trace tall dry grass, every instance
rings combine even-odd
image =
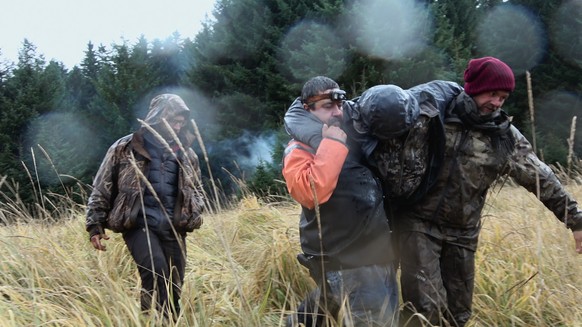
[[[266,205],[250,196],[240,201],[236,208],[205,215],[205,225],[187,237],[188,264],[182,299],[183,310],[176,323],[165,321],[158,317],[141,315],[139,307],[139,278],[135,266],[119,234],[111,235],[106,252],[94,251],[84,229],[84,212],[76,207],[62,213],[57,222],[44,220],[20,221],[0,228],[0,318],[0,326],[283,326],[284,318],[297,304],[313,285],[306,272],[294,259],[299,250],[298,225],[299,207],[293,203]],[[477,257],[477,271],[473,318],[468,326],[582,326],[582,276],[580,272],[582,257],[575,254],[572,236],[534,196],[523,189],[507,186],[497,193],[491,193],[484,215],[484,225]],[[578,199],[582,199],[582,186],[570,185],[569,189]]]
[[[507,187],[498,193],[491,193],[487,208],[484,213],[484,223],[477,255],[477,274],[474,301],[475,314],[472,321],[474,326],[582,326],[582,311],[579,304],[582,299],[582,276],[579,272],[582,261],[582,256],[576,254],[572,233],[567,229],[530,193],[521,188]],[[582,199],[582,186],[571,185],[569,189],[577,199]]]
[[[295,305],[299,298],[313,286],[306,273],[294,259],[299,247],[296,224],[298,207],[294,205],[276,206],[263,206],[253,197],[242,200],[237,208],[214,214],[206,214],[203,228],[190,234],[187,240],[188,261],[182,300],[183,313],[174,324],[159,317],[141,315],[139,305],[139,277],[134,263],[120,235],[112,234],[105,253],[93,249],[84,230],[84,212],[78,208],[57,220],[31,220],[25,217],[17,222],[0,227],[0,240],[3,250],[0,255],[0,326],[154,326],[165,325],[188,326],[277,326],[284,319],[283,309]]]
[[[66,196],[40,193],[40,186],[35,194],[39,205],[29,208],[17,199],[0,192],[0,290],[0,326],[284,326],[285,318],[314,285],[305,269],[294,259],[299,250],[298,223],[300,207],[293,202],[264,204],[248,193],[233,208],[226,210],[217,205],[204,214],[204,226],[187,237],[188,260],[181,301],[183,310],[176,321],[167,321],[156,315],[142,315],[139,303],[139,276],[135,265],[120,235],[114,233],[106,243],[108,250],[103,252],[94,251],[84,227],[84,209]],[[572,236],[534,196],[523,189],[508,185],[500,191],[491,191],[484,214],[483,230],[477,255],[477,271],[474,300],[474,315],[468,326],[582,326],[582,276],[579,272],[582,258],[575,254]],[[557,167],[557,171],[575,197],[582,200],[581,172],[582,162],[567,168]],[[11,188],[2,177],[0,187],[12,194],[19,194],[17,188]],[[218,199],[214,184],[212,194],[205,197]],[[73,194],[85,198],[87,194]]]

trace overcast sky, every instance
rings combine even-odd
[[[163,40],[176,31],[184,38],[193,38],[201,28],[201,23],[207,14],[210,18],[216,0],[171,0],[163,1],[141,0],[0,0],[0,60],[17,61],[19,51],[25,38],[37,47],[37,54],[43,54],[47,62],[52,59],[63,62],[68,69],[81,63],[89,41],[96,45],[103,44],[109,48],[112,43],[121,44],[124,39],[133,45],[142,34],[150,42],[157,38]]]

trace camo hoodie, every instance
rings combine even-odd
[[[349,111],[362,140],[363,147],[368,149],[370,166],[374,167],[383,184],[388,212],[402,205],[411,205],[420,199],[433,185],[442,163],[444,145],[442,121],[446,107],[453,97],[463,90],[457,83],[436,80],[405,90],[393,85],[379,85],[366,90]],[[363,139],[364,135],[372,135],[368,140]]]
[[[540,192],[540,201],[561,221],[572,230],[582,230],[582,212],[573,198],[565,190],[552,170],[535,155],[530,144],[517,128],[510,123],[510,118],[501,110],[491,117],[478,117],[476,105],[472,98],[463,92],[455,98],[447,110],[444,128],[446,141],[444,161],[435,184],[420,202],[402,211],[398,218],[399,229],[428,233],[440,239],[453,236],[459,244],[475,250],[481,222],[481,214],[489,188],[503,176],[512,177],[515,182],[531,192],[536,193],[536,178],[539,178]],[[430,221],[438,225],[429,228],[423,221]]]
[[[162,94],[152,99],[147,116],[137,131],[118,140],[109,148],[94,180],[93,189],[88,201],[86,213],[86,228],[91,236],[100,232],[104,227],[116,232],[123,232],[136,227],[144,190],[147,186],[145,179],[149,168],[150,156],[144,147],[144,133],[158,134],[154,130],[162,130],[160,124],[164,124],[163,120],[169,121],[177,115],[184,115],[188,121],[190,110],[179,96],[171,94]],[[189,120],[186,125],[181,128],[178,139],[167,142],[167,146],[174,149],[179,163],[178,186],[179,190],[173,217],[168,217],[176,231],[180,233],[189,232],[200,227],[202,223],[203,199],[203,194],[198,157],[190,147],[194,141],[193,124]]]

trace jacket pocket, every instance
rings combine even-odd
[[[140,197],[133,193],[126,201],[126,206],[124,210],[124,216],[125,214],[124,222],[124,226],[125,230],[129,230],[135,228],[137,224],[137,218],[140,211],[138,207],[136,207],[138,198]]]
[[[120,232],[123,230],[124,210],[125,208],[126,210],[127,196],[125,193],[119,193],[115,199],[114,204],[112,209],[109,213],[107,217],[107,227],[115,232]]]
[[[181,210],[180,219],[175,227],[180,231],[189,232],[200,228],[203,222],[202,215],[201,215],[203,204],[202,199],[194,192],[186,192],[189,194],[185,194],[184,200],[185,199]]]
[[[109,214],[107,218],[107,224],[108,228],[115,232],[123,232],[133,228],[136,226],[136,217],[132,217],[131,213],[137,197],[133,196],[129,197],[127,193],[119,193],[115,200],[113,208]]]

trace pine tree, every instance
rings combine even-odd
[[[569,136],[572,117],[579,116],[582,109],[580,98],[582,66],[572,59],[581,56],[578,52],[572,52],[564,51],[561,45],[567,44],[566,49],[582,49],[582,39],[579,32],[582,28],[579,11],[582,7],[575,1],[549,0],[513,0],[510,4],[519,6],[533,15],[542,28],[541,35],[547,39],[543,45],[543,55],[530,70],[532,80],[537,138],[539,152],[544,154],[544,159],[549,163],[559,162],[565,164],[568,144],[566,140]],[[515,124],[526,133],[529,138],[533,137],[530,132],[527,93],[525,86],[525,76],[518,71],[516,77],[516,89],[509,99],[510,113],[516,116]],[[575,152],[579,157],[582,152],[582,135],[577,133],[574,145]]]
[[[35,168],[33,153],[36,147],[31,137],[37,131],[31,127],[34,121],[42,120],[49,114],[63,109],[67,105],[65,93],[66,71],[61,63],[51,61],[47,66],[43,56],[36,53],[36,47],[25,39],[19,54],[19,60],[15,68],[3,86],[2,109],[0,113],[0,171],[14,179],[23,189],[22,197],[29,200],[32,196],[32,182],[28,178],[22,163],[32,172]]]
[[[281,117],[289,103],[300,92],[300,84],[280,62],[293,55],[281,49],[284,36],[291,26],[304,18],[332,25],[343,7],[341,1],[316,1],[298,0],[292,1],[270,0],[244,0],[240,1],[219,1],[216,6],[214,23],[204,27],[203,31],[197,35],[192,52],[194,56],[194,67],[188,77],[192,84],[211,97],[217,116],[218,124],[229,127],[220,133],[231,136],[240,134],[242,130],[259,130],[276,128],[281,122]],[[298,52],[295,57],[289,60],[299,63],[303,61]],[[308,52],[316,52],[312,47]]]
[[[187,71],[190,67],[189,60],[183,51],[183,42],[178,33],[174,33],[172,36],[162,41],[158,40],[154,40],[151,52],[151,58],[148,59],[151,72],[158,77],[156,84],[166,86],[180,86],[186,83],[185,77]]]

